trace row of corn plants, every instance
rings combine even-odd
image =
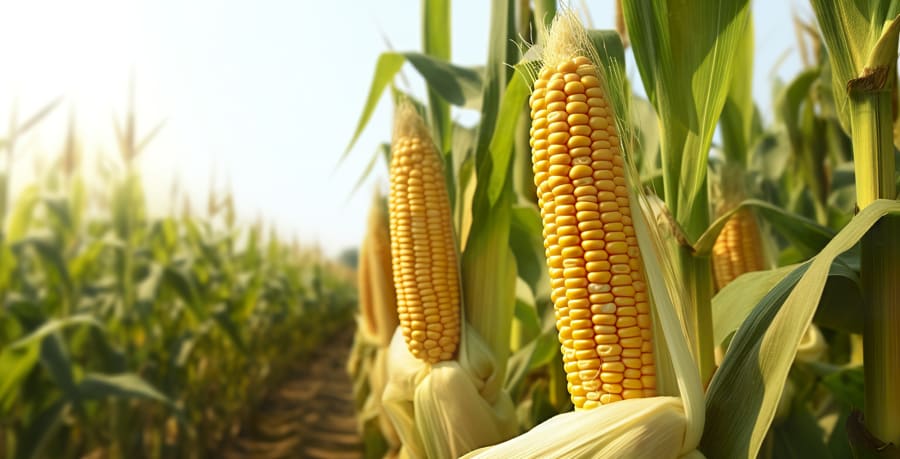
[[[559,9],[555,1],[492,0],[487,64],[473,69],[450,62],[450,0],[422,1],[422,52],[383,52],[346,157],[388,87],[396,105],[393,138],[375,153],[368,170],[385,157],[391,179],[388,200],[376,193],[362,256],[370,261],[359,270],[361,292],[360,325],[352,365],[368,457],[893,457],[900,453],[900,295],[897,269],[900,240],[896,135],[898,1],[809,2],[810,20],[796,19],[797,47],[805,66],[792,80],[774,82],[772,116],[763,116],[752,95],[753,25],[750,0],[622,0],[615,5],[583,3],[616,17],[617,30],[587,30],[576,13]],[[421,98],[391,83],[406,64],[424,78],[428,92]],[[456,108],[481,111],[474,127],[455,122]],[[637,69],[625,69],[625,53],[633,54]]]
[[[101,160],[95,172],[84,163],[73,125],[63,151],[52,165],[39,169],[37,180],[20,191],[5,215],[0,252],[0,458],[44,458],[207,457],[215,454],[272,386],[338,327],[348,322],[356,300],[351,268],[332,262],[313,249],[286,241],[261,222],[247,226],[237,221],[231,196],[213,193],[205,215],[189,209],[187,196],[175,194],[169,216],[149,216],[137,160],[156,130],[142,139],[136,135],[133,114],[117,125],[121,156]],[[53,107],[49,108],[21,125],[14,120],[4,145],[8,156],[20,155],[13,140]],[[3,175],[4,188],[10,176],[9,168]]]

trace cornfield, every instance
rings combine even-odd
[[[116,126],[120,157],[89,172],[72,133],[57,161],[10,200],[10,168],[0,176],[0,458],[340,457],[389,458],[900,458],[900,134],[897,105],[900,2],[890,0],[811,0],[793,21],[803,68],[787,79],[774,78],[768,105],[753,99],[754,21],[750,0],[630,0],[579,3],[579,9],[551,0],[492,0],[483,6],[490,19],[485,64],[467,67],[452,62],[450,0],[421,1],[421,50],[383,52],[377,59],[367,97],[339,161],[357,160],[357,143],[387,92],[394,107],[393,124],[356,186],[379,173],[355,268],[327,258],[317,248],[281,238],[273,225],[240,223],[231,193],[213,194],[202,216],[186,202],[163,217],[150,215],[137,161],[158,130],[139,136],[132,112]],[[0,146],[8,159],[21,154],[15,140],[57,107],[54,101],[22,123],[15,120]],[[592,28],[589,10],[612,16],[615,30]],[[424,91],[410,89],[410,74],[424,82]]]
[[[262,221],[251,225],[237,223],[230,194],[211,199],[206,213],[194,213],[186,202],[183,213],[151,218],[135,161],[152,134],[142,140],[123,129],[120,160],[109,169],[86,171],[74,131],[57,161],[16,197],[4,214],[0,266],[0,458],[64,458],[203,457],[218,456],[222,443],[234,436],[269,390],[285,379],[295,362],[303,362],[322,341],[348,322],[356,301],[352,269],[325,258],[317,249],[286,241]],[[34,122],[17,125],[4,144],[7,156],[18,154],[13,139]],[[31,120],[35,121],[54,108],[50,106]],[[124,126],[134,126],[133,112]],[[8,172],[1,183],[10,183]]]

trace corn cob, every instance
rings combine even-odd
[[[396,113],[390,167],[390,186],[389,207],[391,246],[394,280],[397,296],[397,308],[402,332],[409,350],[416,357],[430,364],[452,359],[459,341],[460,329],[460,303],[459,276],[448,195],[445,185],[442,160],[422,120],[410,105],[400,105]]]
[[[374,330],[374,334],[380,346],[388,347],[398,323],[396,297],[393,282],[393,272],[390,248],[389,223],[384,196],[379,193],[374,196],[368,222],[368,228],[363,247],[366,257],[368,281],[372,304],[370,311],[372,315],[371,319]]]
[[[738,211],[729,218],[716,240],[713,249],[713,265],[716,284],[719,291],[737,277],[745,273],[765,269],[762,248],[761,235],[755,217],[747,208]]]
[[[358,298],[360,315],[360,325],[365,336],[370,337],[374,337],[377,332],[377,326],[375,322],[375,309],[370,268],[370,262],[369,237],[365,237],[359,252],[359,256],[357,274]]]
[[[561,346],[570,395],[576,409],[586,409],[625,399],[654,396],[656,386],[649,300],[630,211],[624,159],[620,149],[612,108],[607,101],[597,69],[588,57],[570,56],[546,61],[538,75],[530,101],[532,125],[531,138],[533,169],[543,224],[543,235]]]

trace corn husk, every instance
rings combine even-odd
[[[606,405],[590,410],[575,411],[558,415],[520,436],[495,446],[474,451],[463,457],[481,459],[498,458],[577,458],[598,457],[657,458],[704,457],[693,449],[684,454],[680,453],[687,425],[684,409],[680,397],[660,397],[626,400]]]
[[[358,277],[360,296],[360,313],[357,317],[357,330],[348,365],[348,371],[354,378],[354,397],[356,401],[359,429],[367,442],[369,435],[380,439],[374,442],[382,446],[372,447],[366,443],[366,455],[379,454],[384,444],[388,445],[384,457],[396,457],[400,448],[399,436],[388,418],[381,401],[387,379],[387,363],[390,341],[398,322],[396,299],[392,277],[387,215],[384,196],[376,190],[369,214],[367,232],[360,250]]]
[[[484,341],[471,326],[464,326],[458,360],[429,365],[415,358],[409,353],[399,328],[392,340],[389,352],[388,371],[389,377],[382,399],[382,403],[402,442],[401,457],[418,458],[456,458],[476,448],[497,443],[513,436],[517,431],[515,408],[506,390],[492,395],[486,390],[488,382],[498,374],[498,367]]]

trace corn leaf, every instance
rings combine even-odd
[[[529,64],[521,64],[516,66],[516,73],[510,80],[502,98],[493,137],[492,137],[489,148],[492,160],[492,165],[488,191],[488,195],[491,205],[494,205],[502,192],[510,170],[509,165],[513,154],[515,138],[517,131],[516,127],[529,96],[533,82],[529,72],[523,68]],[[516,154],[530,154],[525,151],[520,151]]]
[[[537,296],[541,296],[541,292],[549,293],[549,280],[546,275],[543,241],[541,236],[542,230],[540,215],[535,207],[525,206],[517,206],[512,209],[512,218],[510,232],[510,246],[515,254],[518,274],[527,284]]]
[[[752,94],[752,85],[754,46],[752,20],[748,20],[745,39],[738,44],[735,59],[735,67],[741,70],[734,73],[726,100],[721,114],[721,131],[724,155],[729,162],[741,165],[746,165],[753,136],[753,125],[755,110]]]
[[[483,88],[482,116],[478,130],[474,162],[474,182],[468,185],[474,187],[471,204],[463,200],[463,223],[466,233],[462,234],[463,253],[461,263],[463,294],[466,320],[486,342],[497,362],[504,362],[498,366],[498,377],[490,382],[484,392],[490,394],[499,391],[505,378],[505,363],[509,354],[510,325],[514,311],[516,296],[516,261],[508,243],[512,216],[511,211],[514,194],[511,181],[506,176],[499,197],[493,204],[490,199],[490,179],[493,169],[505,166],[494,163],[491,152],[491,146],[499,117],[503,94],[512,73],[509,63],[518,54],[515,45],[515,31],[511,22],[515,16],[515,2],[511,0],[493,0],[491,12],[490,44]],[[465,215],[470,210],[471,219],[467,230]]]
[[[840,121],[846,132],[850,132],[850,109],[847,85],[850,80],[860,77],[865,67],[870,66],[871,54],[882,35],[883,27],[900,13],[900,1],[859,0],[835,2],[830,0],[812,0],[811,3],[814,10],[824,39],[827,46],[832,78],[832,90]],[[896,64],[896,54],[892,59]]]
[[[4,376],[0,381],[0,413],[7,413],[12,407],[17,398],[19,391],[21,382],[25,379],[37,363],[39,358],[39,345],[35,341],[24,346],[20,346],[16,348],[10,347],[5,348],[0,354],[0,371]]]
[[[137,375],[129,373],[110,375],[94,373],[89,373],[79,381],[78,388],[80,395],[86,400],[100,400],[110,397],[151,400],[171,406],[171,400]]]
[[[790,459],[794,458],[799,459],[814,457],[821,458],[831,457],[829,451],[824,441],[824,433],[811,413],[801,404],[795,403],[790,412],[789,416],[772,429],[769,437],[771,457],[776,458]]]
[[[34,459],[45,457],[44,450],[62,425],[64,420],[64,415],[68,406],[67,402],[63,400],[59,400],[54,402],[38,413],[20,436],[21,447],[16,449],[15,459]]]
[[[506,381],[504,385],[511,393],[517,393],[520,385],[528,372],[545,365],[552,364],[552,358],[559,348],[557,331],[555,329],[546,331],[517,351],[510,358],[508,364],[508,372]]]
[[[775,300],[762,308],[757,308],[736,333],[723,362],[713,378],[707,393],[706,428],[701,443],[701,451],[709,457],[755,457],[770,426],[799,343],[811,322],[821,299],[834,259],[853,247],[883,215],[900,213],[900,203],[879,199],[859,213],[845,228],[840,231],[816,257],[782,304]],[[776,290],[769,294],[773,296],[788,293]]]
[[[39,123],[51,113],[63,100],[63,96],[58,96],[58,97],[50,101],[33,114],[27,119],[16,127],[15,132],[10,134],[10,137],[15,137],[23,135]]]
[[[423,46],[424,54],[436,58],[449,62],[451,58],[450,0],[430,0],[422,3]],[[436,134],[434,138],[441,151],[447,151],[450,147],[452,136],[452,123],[449,104],[439,96],[434,88],[428,87],[428,103],[431,115],[429,124]]]
[[[34,185],[27,187],[20,192],[12,211],[6,224],[6,241],[15,242],[24,237],[31,222],[34,210],[39,202],[39,188]]]
[[[737,330],[755,308],[764,308],[773,301],[783,302],[786,298],[786,294],[794,287],[808,268],[809,262],[799,265],[792,265],[770,270],[747,273],[738,277],[719,292],[713,299],[714,336],[716,344],[723,344],[731,334]],[[857,307],[862,303],[857,272],[843,262],[842,256],[832,265],[822,298],[814,319],[816,323],[833,329],[856,333],[861,333],[863,323]]]
[[[708,154],[714,130],[726,99],[733,74],[750,71],[737,66],[738,45],[746,39],[746,28],[749,18],[750,3],[746,0],[660,0],[646,1],[630,0],[623,2],[623,10],[636,60],[646,91],[660,118],[665,195],[672,213],[691,239],[695,239],[705,230],[708,223],[706,179]]]
[[[833,230],[822,226],[807,218],[786,211],[767,202],[752,199],[743,201],[737,206],[720,216],[701,236],[694,245],[695,252],[704,255],[710,254],[716,239],[724,226],[732,215],[743,208],[752,208],[767,221],[805,256],[809,257],[820,251],[834,235]]]
[[[510,198],[511,191],[508,187],[495,207],[490,207],[484,202],[476,202],[473,212],[474,220],[481,222],[477,225],[473,225],[466,248],[462,256],[461,271],[466,320],[486,342],[497,362],[505,362],[509,354],[510,324],[513,316],[516,300],[516,282],[517,274],[516,259],[510,248],[511,207]],[[489,393],[499,390],[505,377],[505,367],[501,366],[497,370],[499,377],[490,382],[492,387],[484,390]]]
[[[47,337],[41,342],[40,351],[40,360],[43,367],[49,374],[54,383],[62,392],[66,399],[75,402],[80,402],[79,394],[76,386],[74,372],[74,363],[71,359],[61,335],[56,333]]]
[[[341,157],[341,162],[345,159],[368,123],[384,91],[402,67],[404,63],[408,62],[413,65],[426,81],[430,89],[452,105],[478,108],[477,100],[481,92],[481,77],[479,71],[454,65],[446,61],[423,54],[414,52],[399,53],[393,52],[386,52],[381,54],[377,62],[372,83],[359,121],[349,144]]]

